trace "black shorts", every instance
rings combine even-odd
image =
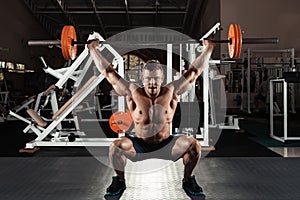
[[[171,135],[167,138],[159,143],[155,144],[152,144],[146,143],[143,139],[127,135],[125,137],[131,140],[133,144],[133,146],[136,152],[136,156],[130,160],[134,161],[139,161],[152,158],[155,158],[167,160],[171,160],[175,161],[179,159],[181,156],[177,158],[172,156],[172,149],[175,144],[176,140],[178,139],[180,135]]]

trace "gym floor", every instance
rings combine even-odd
[[[209,152],[203,152],[201,161],[197,166],[194,173],[198,182],[203,188],[207,199],[212,200],[226,199],[231,200],[269,199],[284,200],[300,199],[299,185],[300,181],[300,141],[279,142],[268,137],[267,114],[262,113],[254,115],[244,115],[244,119],[240,121],[240,127],[246,131],[242,133],[229,130],[223,131],[215,146],[216,150]],[[50,147],[44,147],[33,154],[25,153],[19,153],[18,149],[22,148],[26,142],[32,139],[32,135],[22,133],[23,123],[16,121],[0,123],[1,133],[4,138],[1,142],[0,177],[0,199],[15,200],[22,199],[54,199],[74,199],[78,200],[97,199],[112,199],[104,196],[106,188],[111,182],[113,170],[100,160],[106,157],[108,151],[107,147],[100,147],[98,155],[92,154],[90,150],[83,147],[70,147],[66,148]],[[152,170],[140,170],[147,166],[152,166],[151,163],[160,161],[152,159],[136,163],[128,162],[127,171],[127,188],[122,196],[113,198],[126,200],[137,199],[143,200],[178,199],[201,199],[200,197],[188,197],[181,188],[181,183],[183,175],[183,165],[181,160]],[[293,119],[288,123],[293,126]],[[298,120],[298,114],[293,118]]]

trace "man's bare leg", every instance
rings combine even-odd
[[[127,158],[130,158],[135,155],[135,153],[132,142],[128,139],[124,137],[121,138],[117,139],[111,144],[111,145],[109,149],[109,158],[117,176],[113,176],[111,185],[107,188],[105,197],[106,196],[117,196],[122,195],[122,194],[126,188],[125,177],[124,173],[125,167],[127,160]]]
[[[125,177],[124,172],[127,161],[127,158],[131,156],[134,156],[135,152],[132,142],[128,139],[124,137],[117,139],[110,145],[109,152],[109,158],[114,170],[115,170],[116,174],[121,180],[125,180]]]
[[[203,192],[202,188],[198,185],[194,176],[192,176],[194,169],[198,163],[201,156],[201,148],[200,144],[195,138],[186,136],[180,136],[176,141],[174,146],[172,150],[172,155],[175,158],[182,156],[183,160],[184,168],[184,176],[182,188],[190,195],[204,195]]]
[[[172,150],[172,154],[175,158],[176,157],[182,156],[184,167],[184,178],[185,180],[192,175],[193,171],[200,159],[201,153],[201,148],[200,144],[195,138],[187,136],[180,136],[175,143],[175,144]]]
[[[188,176],[189,178],[192,174],[194,170],[194,169],[198,163],[200,159],[201,155],[201,146],[199,142],[195,139],[194,138],[191,142],[191,143],[185,154],[184,153],[182,160],[183,158],[184,167],[185,165],[184,172],[184,180],[188,180]]]

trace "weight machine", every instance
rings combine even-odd
[[[34,110],[29,108],[27,112],[32,119],[32,121],[25,118],[10,110],[9,114],[23,121],[29,125],[22,131],[25,133],[31,130],[37,135],[36,139],[26,144],[26,149],[32,149],[38,146],[103,146],[103,145],[107,146],[113,139],[95,138],[87,138],[83,137],[74,139],[63,135],[64,133],[59,131],[61,128],[61,122],[65,120],[71,120],[66,118],[98,85],[105,77],[101,74],[92,76],[60,109],[58,107],[55,88],[61,88],[65,84],[67,80],[71,79],[75,81],[74,87],[78,87],[83,81],[83,79],[92,63],[92,59],[88,54],[87,47],[83,51],[73,63],[70,67],[54,70],[47,65],[43,58],[40,58],[44,66],[45,72],[50,74],[59,79],[57,83],[38,95]],[[40,100],[42,96],[47,96],[48,100],[50,100],[53,113],[52,120],[45,119],[37,112],[40,105]],[[113,65],[115,68],[118,64],[118,73],[122,76],[124,75],[123,58],[108,44],[104,44],[97,50],[102,51],[106,48],[114,56]],[[119,97],[118,109],[121,111],[125,111],[124,101],[124,97]],[[89,35],[88,41],[89,40],[102,37],[97,33],[95,32]],[[76,121],[79,120],[75,116],[72,120]],[[52,136],[50,140],[47,137],[50,133]],[[83,62],[84,68],[79,69]],[[84,136],[84,132],[80,135]],[[79,128],[77,124],[76,128]]]
[[[244,110],[244,105],[246,108],[246,110],[250,115],[251,113],[251,66],[254,65],[261,65],[270,71],[268,74],[268,77],[276,78],[278,77],[282,77],[284,72],[288,72],[290,68],[294,67],[295,52],[294,48],[289,49],[267,50],[252,50],[249,48],[244,52],[242,60],[245,60],[247,57],[247,77],[245,77],[245,68],[243,67],[242,67],[241,96],[241,105],[240,110]],[[289,55],[289,61],[287,62],[274,61],[270,62],[253,63],[251,60],[252,56],[256,54],[266,54]],[[295,113],[294,94],[294,87],[291,83],[291,110],[294,114]],[[245,99],[244,82],[245,78],[247,79],[246,86],[247,90],[246,93],[246,97]],[[277,111],[279,114],[278,106],[275,101],[273,106]],[[245,105],[245,101],[246,102],[246,106]]]

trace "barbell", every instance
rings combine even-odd
[[[226,40],[215,41],[218,43],[228,43],[228,49],[229,57],[232,58],[239,58],[242,50],[242,44],[277,44],[279,41],[279,39],[275,37],[273,38],[243,38],[241,28],[239,24],[230,24],[228,31],[228,39]]]
[[[56,46],[60,45],[62,53],[64,58],[68,60],[70,59],[73,60],[76,58],[77,50],[77,45],[83,45],[88,44],[88,41],[77,41],[77,37],[76,32],[74,27],[70,25],[67,25],[63,27],[61,34],[61,40],[30,40],[26,43],[30,46]],[[228,31],[228,39],[224,40],[212,40],[216,43],[228,43],[228,50],[230,58],[239,58],[241,53],[243,43],[244,44],[276,44],[279,42],[278,38],[243,38],[241,28],[239,24],[230,24]],[[155,44],[167,44],[164,42],[155,42]],[[136,42],[134,45],[138,45]],[[140,45],[145,45],[144,43]]]

